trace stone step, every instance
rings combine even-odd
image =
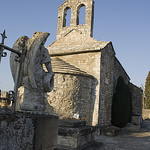
[[[82,127],[86,125],[86,121],[74,119],[60,119],[59,122],[59,127],[64,127],[73,128],[77,128]]]
[[[97,127],[88,126],[86,125],[86,121],[79,120],[73,119],[62,119],[64,120],[59,120],[59,126],[58,135],[57,146],[58,150],[79,150],[84,149],[92,145],[95,141],[94,136],[94,132],[96,131]]]

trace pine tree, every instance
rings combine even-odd
[[[145,102],[146,106],[145,104],[146,109],[150,109],[150,70],[146,79],[145,86]]]

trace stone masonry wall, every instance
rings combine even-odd
[[[135,115],[142,115],[142,108],[143,108],[142,104],[143,100],[142,102],[143,97],[143,93],[142,89],[136,86],[131,83],[130,84],[130,90],[132,98],[132,114]]]
[[[52,92],[48,93],[48,97],[47,98],[48,102],[53,108],[53,110],[50,110],[51,115],[52,113],[57,115],[61,118],[59,119],[66,119],[70,118],[70,119],[74,117],[74,114],[78,114],[79,115],[79,119],[88,121],[87,122],[87,124],[91,124],[91,110],[91,105],[92,85],[92,79],[84,76],[67,74],[55,73],[54,84],[54,88]]]
[[[131,94],[132,94],[132,108],[133,114],[137,114],[141,115],[142,113],[142,90],[134,85],[130,83],[130,79],[128,75],[118,60],[112,52],[111,49],[111,47],[107,46],[105,51],[103,52],[102,50],[101,62],[100,87],[100,116],[99,114],[100,119],[100,123],[102,126],[111,124],[111,115],[112,101],[113,95],[115,92],[115,90],[117,82],[118,77],[121,76],[124,78],[125,84],[129,86]]]
[[[117,84],[117,80],[119,76],[122,76],[126,85],[128,85],[130,81],[130,79],[128,75],[120,63],[116,57],[115,56],[114,62],[114,66],[113,81],[113,90],[115,94],[115,89]]]
[[[63,4],[59,6],[58,15],[57,32],[57,39],[58,39],[71,31],[71,30],[76,29],[80,31],[83,34],[87,36],[92,36],[93,34],[93,7],[94,3],[93,0],[66,0]],[[85,24],[83,25],[78,25],[78,15],[79,9],[83,6],[87,7],[86,8],[85,17]],[[65,22],[66,11],[69,9],[71,9],[71,15],[70,26],[68,27],[64,26]]]
[[[105,49],[101,51],[102,55],[101,56],[101,62],[100,79],[100,110],[99,119],[100,123],[98,123],[102,126],[111,124],[111,107],[112,103],[113,89],[113,75],[114,63],[114,59],[115,55],[113,50],[111,46],[112,45],[108,45]]]
[[[104,48],[99,51],[87,51],[78,53],[70,54],[65,53],[61,55],[51,56],[53,58],[57,57],[76,67],[90,75],[91,75],[95,78],[94,82],[93,87],[96,87],[95,89],[93,88],[92,93],[91,108],[92,116],[93,114],[92,121],[92,125],[106,125],[111,124],[111,111],[112,99],[117,80],[120,75],[124,77],[126,83],[130,82],[129,81],[129,78],[127,74],[117,59],[116,59],[114,50],[113,49],[112,43],[111,42],[104,47],[106,48]],[[75,49],[74,44],[71,48]]]
[[[100,77],[100,65],[101,53],[100,51],[98,52],[90,52],[75,54],[70,55],[56,56],[58,57],[74,66],[78,68],[80,68],[80,70],[84,71],[88,74],[94,77],[95,78],[93,82],[92,94],[91,105],[91,114],[92,118],[91,122],[94,126],[98,124],[99,108],[99,95]]]

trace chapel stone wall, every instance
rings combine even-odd
[[[115,56],[114,63],[114,67],[113,82],[113,90],[115,94],[116,89],[117,81],[119,77],[119,76],[123,77],[125,84],[128,85],[130,81],[130,79],[128,75],[120,63],[116,57]]]
[[[111,124],[111,109],[113,93],[113,78],[114,62],[115,54],[113,50],[111,44],[107,45],[105,49],[101,51],[101,60],[100,77],[100,108],[99,119],[99,123],[102,127],[103,126]]]
[[[59,8],[58,16],[57,33],[57,40],[47,47],[49,51],[51,58],[58,58],[64,61],[86,73],[94,78],[91,89],[92,90],[91,95],[90,106],[88,106],[90,109],[90,122],[93,126],[98,125],[107,125],[111,124],[111,110],[113,94],[115,93],[115,89],[117,82],[118,77],[121,76],[124,78],[126,84],[129,84],[130,79],[126,72],[118,60],[115,56],[115,53],[111,42],[98,41],[92,38],[93,30],[93,18],[94,10],[93,12],[94,0],[66,0]],[[65,89],[63,87],[67,82],[71,81],[71,75],[69,72],[65,71],[58,72],[54,70],[57,78],[55,78],[55,83],[57,88]],[[82,6],[86,6],[85,24],[81,25],[78,24],[78,19],[79,11]],[[71,8],[71,21],[70,26],[65,26],[65,18],[66,12]],[[65,74],[63,78],[69,78],[63,84],[63,82],[59,85],[58,81],[62,79],[62,74],[59,80],[57,73]],[[75,79],[79,81],[81,77],[74,76]],[[84,84],[85,81],[90,81],[86,77],[83,81]],[[57,105],[53,105],[54,109],[56,108],[58,109]],[[81,90],[84,87],[80,84]],[[59,102],[65,103],[62,99]],[[71,84],[73,84],[74,82],[73,80]],[[84,102],[87,103],[87,101]]]
[[[94,77],[92,87],[92,91],[90,103],[91,111],[90,116],[91,114],[91,124],[94,125],[98,125],[99,107],[99,98],[100,88],[99,90],[100,84],[100,68],[101,54],[100,50],[99,52],[94,52],[95,51],[91,52],[87,52],[76,54],[68,55],[56,56],[76,67],[90,75]],[[88,80],[85,81],[89,82]],[[53,60],[53,57],[52,58]]]
[[[54,84],[54,88],[52,92],[48,93],[48,97],[47,98],[48,102],[52,107],[53,109],[49,110],[51,111],[49,112],[57,115],[61,118],[59,119],[66,119],[70,118],[71,119],[77,116],[82,120],[86,120],[87,124],[91,124],[91,106],[92,87],[93,79],[85,76],[75,75],[71,74],[55,73]]]

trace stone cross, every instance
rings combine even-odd
[[[6,53],[3,53],[4,48],[2,47],[0,47],[0,63],[1,61],[1,57],[7,56],[6,55]],[[5,29],[3,33],[3,35],[1,32],[2,40],[1,44],[4,45],[4,41],[6,37],[7,38],[5,34]]]

